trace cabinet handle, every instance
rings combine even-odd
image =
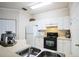
[[[79,44],[76,44],[74,45],[79,47]]]

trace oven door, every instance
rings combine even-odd
[[[45,48],[57,51],[57,40],[52,38],[50,39],[44,39],[44,48]]]

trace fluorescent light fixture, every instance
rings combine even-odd
[[[34,9],[42,7],[46,5],[48,5],[52,3],[53,2],[44,2],[37,4],[31,7],[30,8]]]

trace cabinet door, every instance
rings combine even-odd
[[[33,45],[34,39],[33,34],[31,33],[27,33],[26,36],[26,40],[27,44],[32,45]]]
[[[39,38],[38,40],[38,37],[35,41],[35,46],[41,48],[43,48],[43,41],[44,43],[43,38]]]
[[[62,30],[63,29],[70,29],[70,20],[68,16],[61,18],[59,22],[58,23],[58,28]]]
[[[63,40],[63,52],[64,52],[66,56],[70,56],[71,53],[70,50],[71,52],[70,48],[71,50],[70,41],[68,40]]]
[[[63,20],[61,19],[60,21],[62,22],[58,22],[58,29],[63,29]]]
[[[57,51],[62,52],[63,52],[63,47],[62,40],[58,39],[57,42]]]
[[[66,18],[67,19],[63,20],[63,26],[62,24],[63,29],[70,29],[70,20]]]
[[[64,53],[66,56],[70,56],[70,48],[71,50],[70,41],[69,40],[65,40],[61,39],[62,40],[58,40],[57,47],[58,52]]]

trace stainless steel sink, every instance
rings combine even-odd
[[[43,51],[36,57],[65,57],[65,55],[64,54],[60,54],[48,51]]]
[[[39,49],[34,47],[30,47],[28,48],[18,52],[15,52],[19,55],[25,57],[64,57],[66,56],[62,53],[53,52],[46,50]]]
[[[29,47],[29,48],[23,50],[19,52],[16,52],[18,55],[26,57],[33,57],[37,55],[41,50],[37,48],[33,47]]]

